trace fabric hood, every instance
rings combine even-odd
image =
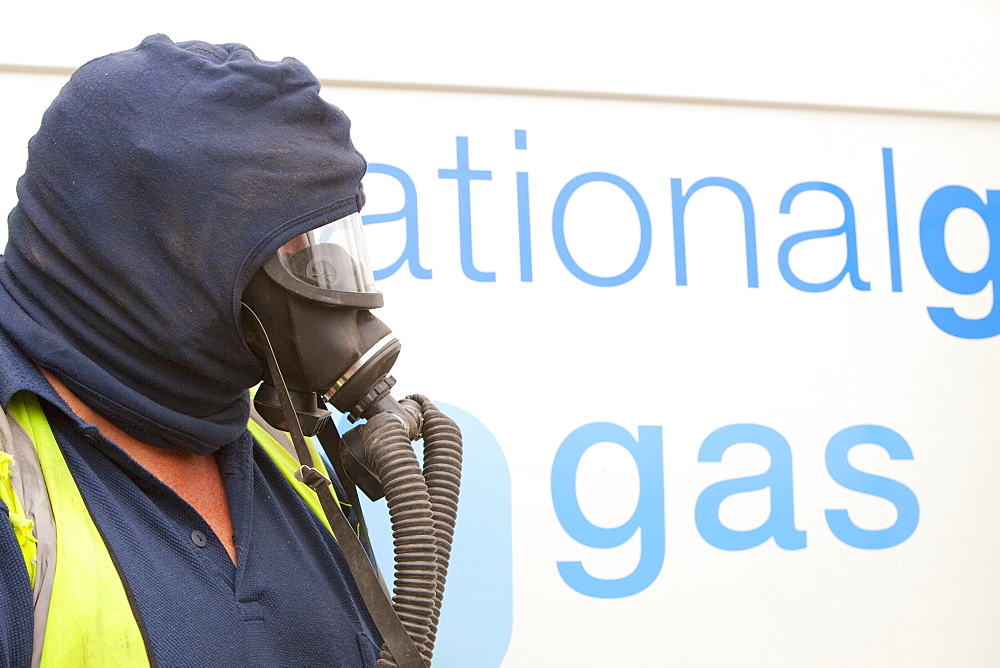
[[[208,453],[237,438],[245,428],[249,410],[246,390],[261,380],[261,365],[244,344],[239,315],[239,299],[249,278],[276,249],[291,238],[328,221],[359,211],[364,202],[361,180],[367,164],[351,143],[349,118],[320,97],[318,80],[298,60],[261,61],[245,45],[174,41],[155,34],[133,49],[96,59],[79,68],[44,114],[39,131],[30,141],[26,171],[17,184],[18,203],[8,217],[9,241],[0,265],[0,324],[34,362],[58,375],[80,398],[129,434],[153,445]]]

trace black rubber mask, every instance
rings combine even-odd
[[[401,347],[387,326],[370,312],[383,305],[382,294],[376,291],[361,228],[360,214],[356,213],[300,235],[283,245],[252,277],[243,295],[243,329],[249,347],[265,365],[264,380],[255,397],[256,410],[272,425],[288,432],[278,395],[286,387],[306,436],[318,432],[330,415],[323,405],[326,401],[353,419],[365,417],[389,392],[395,381],[388,375]]]

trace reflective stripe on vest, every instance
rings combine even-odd
[[[34,666],[100,665],[147,666],[155,663],[137,615],[113,558],[82,497],[36,397],[29,392],[19,392],[9,401],[8,410],[34,444],[55,521],[55,568],[49,601],[35,599],[36,610],[46,609],[44,642],[35,644]],[[294,477],[300,466],[295,457],[275,437],[283,437],[251,419],[247,428],[298,494],[330,529],[314,491]],[[8,508],[21,510],[15,490],[0,477],[0,495],[13,495]],[[314,466],[326,475],[327,471],[313,444],[309,441]],[[21,545],[26,562],[30,561],[34,542],[28,539]],[[0,466],[10,465],[10,456],[0,451]]]

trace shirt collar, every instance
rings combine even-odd
[[[12,397],[18,392],[23,390],[28,391],[49,402],[79,422],[79,420],[35,365],[4,331],[0,328],[0,403],[5,410]]]

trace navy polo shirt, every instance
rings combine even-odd
[[[375,666],[381,639],[361,599],[337,543],[248,432],[216,452],[230,507],[238,565],[234,566],[221,542],[200,515],[186,502],[97,431],[74,415],[38,371],[0,330],[0,399],[5,407],[15,392],[26,389],[37,395],[83,497],[116,560],[128,590],[137,605],[151,653],[158,665],[327,665],[351,667]],[[25,625],[30,656],[31,602],[21,556],[8,523],[0,521],[0,613],[0,648],[0,658],[15,659],[23,654]]]

